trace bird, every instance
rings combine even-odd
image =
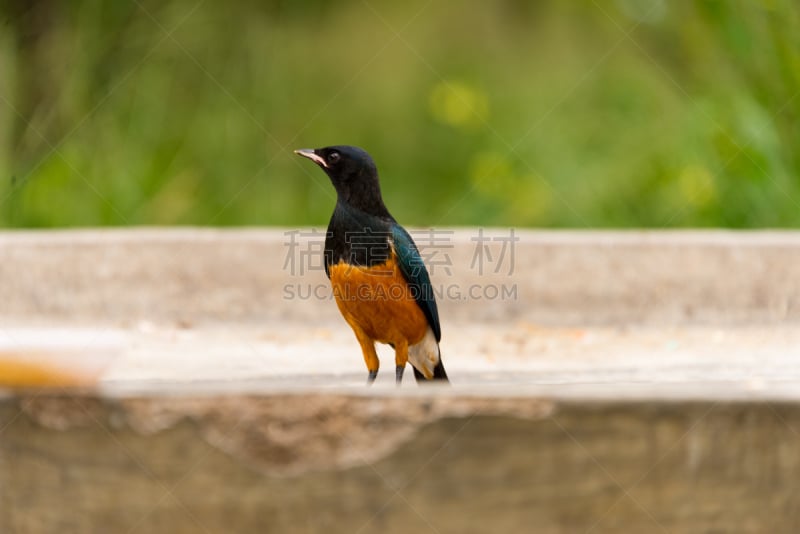
[[[440,354],[441,327],[432,283],[417,246],[409,234],[389,212],[382,198],[376,164],[366,151],[354,146],[338,145],[314,149],[297,149],[295,153],[314,162],[327,174],[337,193],[336,204],[327,229],[324,251],[324,266],[339,310],[358,340],[368,372],[367,384],[372,384],[376,379],[380,364],[375,347],[376,343],[388,344],[395,350],[395,381],[400,386],[407,363],[411,364],[417,383],[425,383],[429,381],[449,382]]]

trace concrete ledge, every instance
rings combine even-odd
[[[515,286],[515,299],[441,297],[444,359],[454,386],[421,388],[409,380],[397,390],[388,372],[369,390],[353,336],[327,297],[287,298],[287,288],[328,284],[322,272],[288,271],[284,230],[136,230],[0,233],[0,356],[72,369],[84,365],[100,372],[87,391],[56,380],[0,393],[0,533],[9,532],[461,532],[688,531],[791,532],[800,528],[795,481],[800,473],[800,367],[800,234],[785,232],[726,233],[518,232],[512,271],[472,270],[476,230],[457,230],[448,235],[451,273],[436,269],[433,284],[460,287]],[[309,237],[297,236],[302,249],[311,251]]]
[[[527,321],[546,324],[610,324],[627,322],[663,324],[800,321],[800,234],[788,232],[518,232],[512,273],[505,264],[497,274],[490,265],[480,274],[470,267],[474,262],[477,230],[462,229],[441,235],[452,248],[439,249],[451,259],[450,275],[441,265],[434,270],[433,283],[439,288],[457,285],[462,298],[440,298],[443,321]],[[146,230],[22,232],[0,234],[0,320],[79,321],[131,324],[141,319],[173,324],[205,322],[263,322],[282,318],[294,321],[335,319],[335,306],[318,306],[319,299],[287,299],[286,286],[328,285],[320,270],[291,275],[287,261],[289,238],[284,230]],[[517,286],[516,300],[463,298],[468,287],[497,285]],[[313,248],[312,242],[320,243],[319,231],[316,237],[297,236],[296,254]],[[508,230],[486,230],[486,236],[509,236]],[[491,243],[497,255],[501,244]]]

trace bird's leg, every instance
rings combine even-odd
[[[379,360],[375,348],[374,341],[365,334],[362,330],[354,328],[354,331],[361,347],[363,355],[368,371],[368,376],[367,385],[371,385],[375,380],[377,376],[379,367]]]
[[[396,372],[396,381],[397,385],[401,385],[404,370],[408,361],[408,344],[404,339],[394,344],[395,346]]]

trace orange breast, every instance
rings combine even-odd
[[[379,342],[396,344],[404,339],[409,345],[417,344],[426,333],[428,326],[427,320],[415,299],[393,257],[383,264],[370,267],[362,267],[349,265],[342,262],[329,268],[330,277],[336,302],[346,321],[355,329],[360,329],[370,338]]]

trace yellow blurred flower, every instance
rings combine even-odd
[[[520,193],[514,195],[509,210],[512,216],[526,224],[536,224],[544,220],[551,209],[553,201],[553,191],[551,186],[539,175],[532,174],[520,177]]]
[[[714,201],[717,197],[717,193],[713,175],[710,172],[706,167],[699,165],[691,165],[684,168],[681,172],[678,178],[678,184],[680,192],[684,199],[691,205],[695,207],[705,207]]]
[[[486,121],[488,117],[488,99],[485,93],[479,89],[463,82],[453,81],[442,81],[434,86],[429,97],[429,104],[432,115],[440,122],[456,127],[470,127]]]

